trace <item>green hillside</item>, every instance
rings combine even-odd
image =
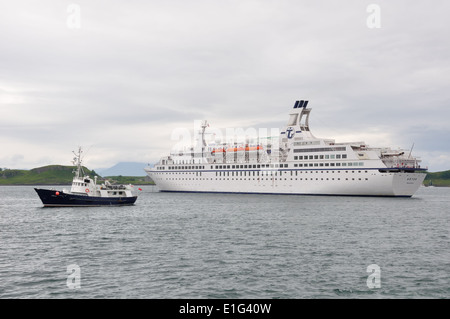
[[[0,185],[71,185],[74,175],[75,166],[50,165],[47,166],[36,168],[29,170],[5,169],[0,169]],[[106,178],[112,183],[123,184],[155,184],[146,177],[120,176],[111,176]],[[85,174],[91,177],[98,176],[99,184],[104,179],[95,172],[83,167]]]
[[[71,184],[74,175],[73,171],[77,167],[73,166],[51,165],[27,170],[5,169],[0,170],[0,185],[66,185]],[[92,177],[98,176],[95,172],[83,167],[86,174]]]
[[[437,186],[450,187],[450,170],[447,171],[437,172],[432,173],[428,172],[426,177],[423,183],[425,186],[434,185],[432,186]]]

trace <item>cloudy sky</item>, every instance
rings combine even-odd
[[[192,128],[195,120],[207,119],[212,126],[223,129],[233,127],[278,128],[284,126],[295,100],[307,99],[313,109],[309,122],[316,137],[335,138],[337,142],[364,141],[371,146],[388,146],[410,149],[414,142],[414,152],[431,171],[450,170],[450,18],[450,1],[434,1],[288,0],[198,0],[180,1],[176,0],[118,1],[114,0],[36,1],[15,0],[0,2],[0,167],[27,169],[50,164],[69,165],[73,151],[80,145],[89,150],[85,163],[89,168],[109,167],[121,161],[154,162],[175,144],[171,134],[178,128]],[[373,11],[371,4],[376,4],[380,12]]]

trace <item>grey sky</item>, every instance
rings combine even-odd
[[[85,164],[89,167],[109,167],[120,161],[152,162],[168,152],[175,141],[171,140],[172,131],[180,127],[192,128],[194,120],[207,119],[213,127],[281,127],[286,123],[289,111],[296,99],[308,99],[313,110],[310,122],[313,133],[319,137],[334,138],[339,142],[364,140],[370,145],[409,148],[414,143],[414,151],[432,171],[450,169],[450,129],[447,121],[450,116],[450,22],[448,16],[450,5],[448,1],[307,1],[294,0],[176,1],[30,1],[18,0],[0,3],[0,167],[29,168],[51,164],[70,164],[71,151],[82,145],[90,149]],[[371,15],[366,10],[370,3],[378,4],[381,10],[381,28],[368,28],[366,20]],[[73,2],[80,7],[80,28],[69,28],[73,12],[67,10]]]

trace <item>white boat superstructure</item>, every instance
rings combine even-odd
[[[87,175],[85,175],[82,164],[82,150],[80,146],[78,153],[73,152],[75,156],[73,159],[73,163],[76,167],[74,171],[73,170],[74,175],[70,191],[62,190],[66,193],[70,194],[84,195],[92,197],[111,197],[115,198],[126,197],[133,197],[133,185],[129,184],[112,185],[108,180],[105,180],[103,184],[99,185],[97,183],[97,175],[92,178]]]
[[[316,138],[311,132],[309,125],[311,109],[307,107],[308,101],[296,101],[289,115],[289,121],[277,137],[258,138],[254,140],[247,139],[243,142],[206,142],[205,130],[209,126],[205,120],[202,124],[201,138],[196,146],[173,152],[168,156],[162,157],[155,166],[145,168],[146,172],[154,181],[161,191],[186,192],[260,193],[269,194],[336,195],[375,196],[395,196],[410,197],[418,190],[426,175],[426,169],[420,167],[418,158],[411,155],[411,151],[369,147],[365,142],[336,143],[334,139]]]

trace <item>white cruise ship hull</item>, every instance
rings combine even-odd
[[[240,171],[234,171],[238,177],[216,177],[215,171],[202,171],[199,178],[199,172],[178,172],[172,173],[155,171],[148,168],[147,173],[154,180],[160,191],[171,192],[207,192],[218,193],[275,194],[318,195],[365,196],[377,196],[410,197],[416,192],[422,183],[426,174],[413,172],[381,172],[377,169],[359,170],[329,170],[281,171],[277,171],[277,177],[265,175],[266,171],[259,177],[240,177]],[[252,175],[252,171],[247,171],[246,175]]]

